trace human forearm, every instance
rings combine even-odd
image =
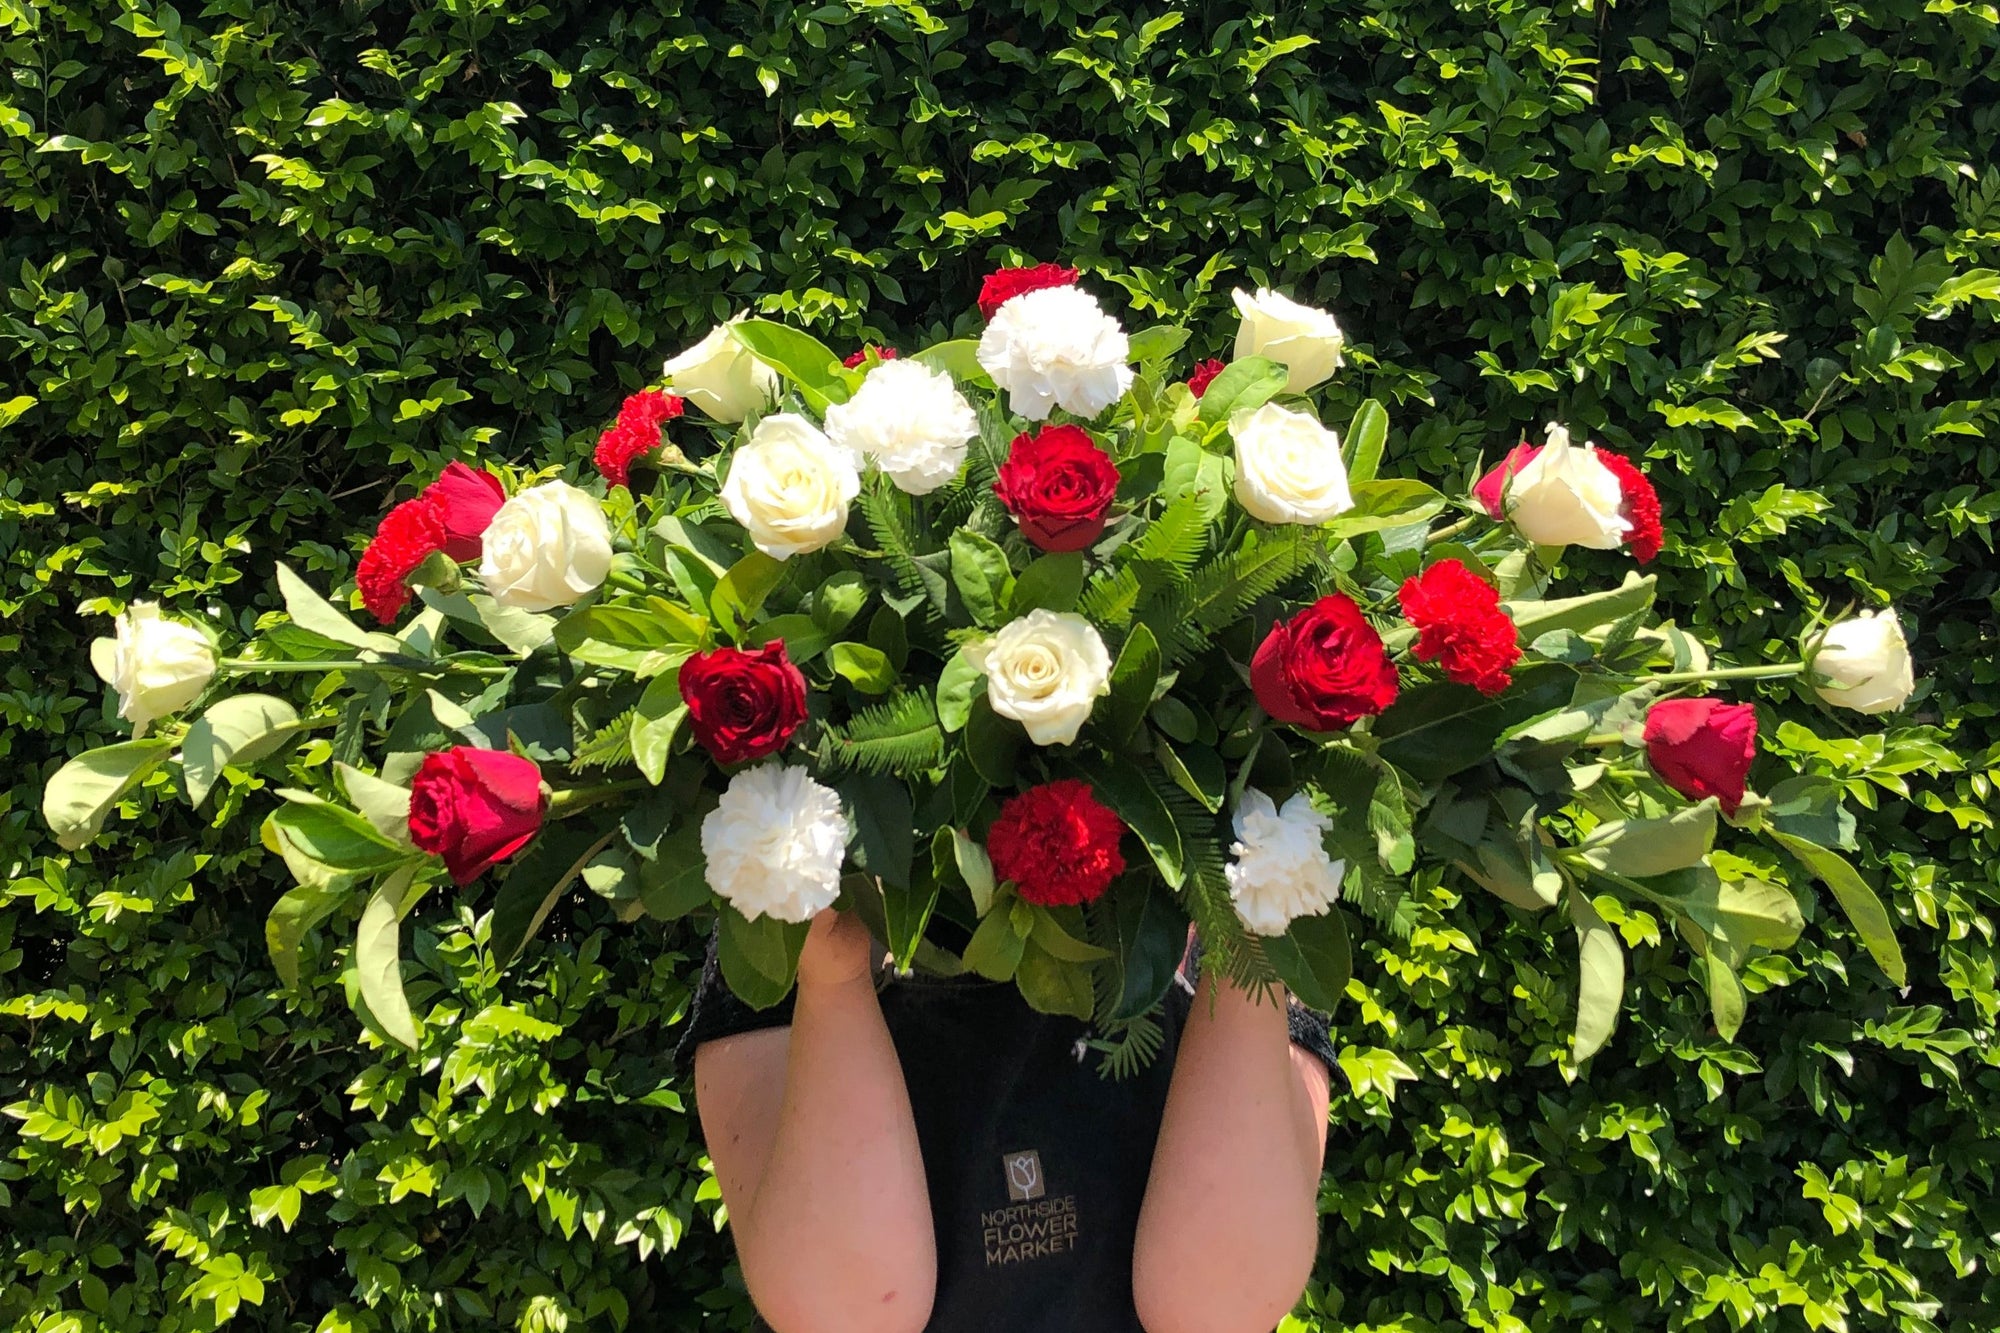
[[[1150,1332],[1267,1333],[1293,1304],[1308,1277],[1317,1247],[1317,1189],[1324,1148],[1327,1085],[1324,1067],[1291,1047],[1285,1007],[1210,978],[1195,998],[1178,1053],[1135,1244],[1134,1285],[1142,1319]]]

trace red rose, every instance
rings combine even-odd
[[[1015,883],[1020,898],[1033,904],[1048,906],[1083,904],[1099,898],[1126,866],[1118,846],[1126,828],[1119,818],[1097,800],[1087,782],[1065,779],[1028,789],[1006,800],[988,834],[988,851],[998,878]]]
[[[1337,593],[1324,597],[1289,620],[1276,623],[1255,654],[1251,667],[1252,687],[1259,702],[1275,720],[1313,731],[1336,730],[1386,709],[1398,696],[1398,677],[1380,638],[1352,599]]]
[[[845,368],[857,368],[867,360],[868,354],[872,350],[879,361],[899,359],[899,350],[893,347],[866,344],[845,358],[842,363]]]
[[[1010,298],[1033,291],[1076,284],[1079,275],[1077,270],[1052,263],[1046,263],[1028,267],[1002,268],[984,278],[977,305],[984,319],[991,320],[1001,305]]]
[[[1711,698],[1666,699],[1650,707],[1643,730],[1648,759],[1662,781],[1695,801],[1715,795],[1726,813],[1735,814],[1744,796],[1746,776],[1756,753],[1757,722],[1754,707],[1747,704],[1726,704]]]
[[[1621,516],[1631,525],[1624,539],[1627,548],[1639,563],[1649,562],[1659,553],[1663,542],[1662,514],[1658,494],[1642,470],[1621,455],[1598,447],[1593,454],[1616,478],[1621,490]],[[1473,497],[1495,519],[1505,519],[1503,502],[1508,482],[1542,451],[1542,447],[1523,443],[1516,446],[1499,465],[1487,472],[1473,488]]]
[[[448,465],[440,477],[422,492],[421,498],[431,500],[437,508],[445,533],[443,551],[456,562],[477,561],[482,553],[482,535],[507,497],[500,479],[492,474],[456,461]]]
[[[806,717],[806,684],[802,673],[788,658],[782,638],[748,651],[726,646],[690,657],[681,668],[679,683],[694,737],[721,764],[737,764],[771,755],[783,747]]]
[[[455,883],[467,885],[486,869],[520,851],[539,831],[548,802],[538,768],[532,761],[509,752],[460,746],[426,755],[413,780],[408,821],[410,835],[417,848],[442,856]]]
[[[1085,549],[1100,537],[1120,480],[1115,464],[1082,428],[1071,425],[1043,426],[1036,435],[1020,434],[1011,444],[1009,456],[998,469],[994,490],[1030,542],[1045,552],[1066,552]]]
[[[1226,367],[1226,362],[1212,358],[1198,363],[1194,368],[1187,381],[1187,385],[1194,397],[1201,398],[1210,384]]]
[[[660,429],[664,422],[681,416],[685,404],[680,397],[654,390],[647,390],[627,397],[622,404],[617,420],[601,435],[594,454],[594,464],[611,485],[628,486],[630,463],[658,448],[661,443]]]
[[[1447,679],[1474,687],[1489,696],[1503,692],[1511,681],[1510,669],[1521,657],[1516,628],[1500,607],[1498,591],[1461,561],[1446,559],[1404,582],[1398,593],[1407,621],[1420,632],[1413,652],[1419,661],[1439,663]]]
[[[440,504],[427,494],[397,505],[385,515],[358,564],[356,578],[365,608],[381,623],[392,623],[410,600],[410,591],[406,580],[430,555],[445,548],[448,536]]]

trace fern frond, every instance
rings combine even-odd
[[[1164,1028],[1160,1020],[1161,1006],[1157,1005],[1147,1013],[1131,1019],[1097,1023],[1096,1035],[1087,1041],[1088,1047],[1100,1053],[1099,1076],[1108,1080],[1121,1081],[1139,1073],[1159,1055],[1164,1046]]]
[[[636,709],[627,709],[577,747],[569,766],[574,773],[592,769],[607,769],[632,761],[631,728]]]
[[[1115,570],[1100,571],[1086,588],[1079,602],[1080,611],[1094,623],[1115,628],[1122,628],[1130,623],[1143,591],[1143,585],[1137,570],[1129,565]]]
[[[1256,545],[1216,558],[1195,571],[1185,588],[1163,604],[1164,616],[1159,617],[1164,655],[1171,662],[1186,656],[1243,615],[1257,599],[1270,594],[1312,565],[1318,553],[1317,539],[1293,526]]]
[[[931,695],[926,689],[900,693],[885,702],[857,712],[844,727],[830,727],[825,729],[820,758],[828,766],[910,778],[934,769],[942,762],[944,739]]]
[[[1204,517],[1200,500],[1194,496],[1185,496],[1168,505],[1165,509],[1128,548],[1131,559],[1167,566],[1184,578],[1205,553],[1210,525]]]
[[[1261,994],[1279,982],[1257,941],[1246,932],[1236,914],[1226,874],[1227,855],[1216,817],[1164,776],[1149,775],[1181,834],[1186,877],[1181,897],[1204,943],[1204,967],[1217,967],[1235,986]]]

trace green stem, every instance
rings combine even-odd
[[[1468,516],[1429,535],[1426,544],[1444,542],[1469,529],[1478,520],[1478,516]]]
[[[1800,675],[1806,670],[1804,662],[1794,662],[1663,674],[1645,677],[1646,682],[1658,684],[1674,684],[1743,679],[1772,679]]]
[[[551,818],[560,818],[626,792],[648,788],[651,784],[642,777],[594,786],[559,790],[552,793],[548,813]]]
[[[338,671],[362,673],[402,672],[414,674],[433,674],[458,673],[491,676],[504,675],[510,668],[436,662],[400,661],[368,662],[352,659],[265,660],[229,658],[219,661],[220,670],[240,674],[266,673],[277,674]]]

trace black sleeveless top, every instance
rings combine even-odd
[[[1139,1333],[1131,1279],[1135,1235],[1180,1034],[1193,999],[1185,979],[1170,987],[1161,1017],[1167,1044],[1141,1073],[1119,1081],[1100,1076],[1100,1053],[1086,1046],[1087,1024],[1031,1010],[1012,984],[960,978],[915,977],[891,980],[879,991],[884,1016],[902,1064],[929,1185],[939,1273],[929,1333]],[[722,984],[712,943],[689,1023],[675,1056],[685,1066],[703,1041],[790,1023],[791,1000],[759,1013],[738,1002]],[[1295,1003],[1291,1007],[1292,1040],[1322,1059],[1342,1086],[1325,1022]]]

